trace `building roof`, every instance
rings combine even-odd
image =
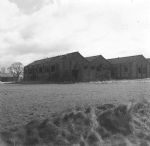
[[[135,55],[135,56],[121,57],[109,59],[108,60],[110,63],[115,64],[123,63],[128,62],[132,62],[142,57],[143,58],[145,57],[142,55]]]
[[[90,63],[94,63],[94,65],[97,61],[97,63],[101,62],[106,64],[106,63],[110,65],[111,65],[111,63],[101,55],[97,55],[97,56],[86,57],[86,58]]]
[[[105,58],[101,55],[96,55],[98,56],[94,56],[86,57],[86,59],[90,62],[91,62],[99,58],[103,59]]]
[[[70,58],[75,55],[79,55],[83,56],[78,52],[74,52],[66,54],[62,55],[56,56],[55,57],[47,58],[39,60],[33,62],[26,66],[28,66],[32,65],[30,66],[35,65],[46,63],[49,62],[55,62],[55,63],[62,59],[62,58],[66,57],[70,57]]]
[[[12,77],[14,76],[8,73],[0,73],[0,77]]]

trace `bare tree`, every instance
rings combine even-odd
[[[1,73],[6,73],[6,68],[5,67],[1,67],[0,70]]]
[[[16,62],[12,64],[10,65],[12,66],[8,67],[9,74],[10,72],[13,76],[15,80],[19,80],[20,76],[23,76],[23,68],[24,68],[22,63],[20,62]]]

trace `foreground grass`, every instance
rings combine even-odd
[[[76,107],[72,109],[68,109],[60,113],[54,114],[51,119],[46,119],[43,121],[36,119],[21,127],[16,127],[7,131],[0,132],[1,137],[0,146],[61,146],[150,146],[150,102],[144,100],[137,103],[131,103],[127,105],[119,104],[120,105],[110,104],[96,105],[93,107],[88,106],[80,107]]]

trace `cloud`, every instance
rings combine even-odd
[[[0,54],[0,64],[8,64],[11,57],[11,62],[21,60],[25,64],[36,59],[44,57],[48,57],[59,54],[62,54],[73,51],[79,51],[86,56],[100,54],[107,58],[129,55],[134,55],[138,53],[146,55],[146,57],[150,57],[150,51],[149,53],[150,44],[148,38],[150,38],[150,4],[149,0],[138,0],[134,1],[128,0],[100,0],[51,0],[7,0],[3,1],[0,1],[0,17],[1,21],[0,26],[0,41],[1,45]]]
[[[20,10],[22,12],[26,14],[30,14],[41,9],[44,5],[49,3],[50,1],[53,5],[53,0],[8,0],[11,2],[17,5],[17,6]]]

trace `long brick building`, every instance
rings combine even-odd
[[[71,53],[63,55],[45,59],[39,60],[32,63],[28,65],[24,68],[24,77],[25,81],[52,81],[56,82],[71,81],[87,81],[88,79],[89,74],[88,70],[89,62],[78,52],[74,52],[72,53]]]
[[[113,79],[131,79],[146,78],[150,77],[150,62],[142,55],[140,55],[125,57],[109,59],[108,60],[106,59],[101,55],[87,57],[83,57],[79,52],[72,52],[74,53],[70,53],[54,57],[39,60],[35,61],[28,65],[24,67],[24,80],[27,81],[34,81],[63,82],[67,81],[72,82],[96,81],[108,80]]]
[[[91,81],[95,81],[100,80],[100,81],[104,80],[108,80],[111,79],[111,63],[105,59],[102,55],[100,55],[96,56],[86,57],[86,58],[90,63],[90,67],[91,69],[89,74],[90,74],[89,78]]]
[[[146,58],[142,55],[138,55],[134,56],[125,57],[109,59],[108,60],[112,65],[112,75],[111,73],[112,78],[117,79],[133,79],[146,78],[150,77],[150,64]]]

